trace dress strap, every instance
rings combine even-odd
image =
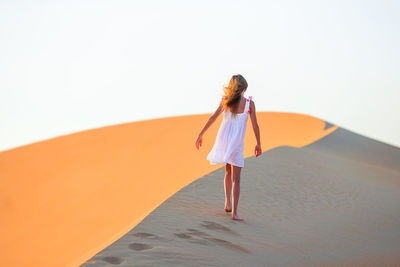
[[[252,96],[249,96],[246,100],[246,106],[245,110],[247,111],[244,111],[250,114],[250,100],[252,100]]]

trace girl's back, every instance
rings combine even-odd
[[[228,163],[240,167],[244,167],[244,159],[243,155],[244,143],[244,138],[246,131],[247,122],[248,116],[250,109],[250,101],[251,97],[247,98],[243,98],[245,102],[244,109],[238,110],[243,112],[233,114],[230,109],[225,109],[224,112],[223,120],[218,131],[216,139],[213,147],[206,159],[209,160],[211,165],[218,164],[224,164]]]

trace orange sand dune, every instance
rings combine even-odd
[[[0,222],[2,266],[77,266],[118,239],[136,225],[160,204],[182,188],[202,176],[222,166],[209,164],[206,157],[213,144],[222,116],[210,128],[203,138],[203,146],[199,151],[194,147],[197,135],[211,114],[195,115],[163,118],[104,127],[80,132],[47,140],[5,151],[0,153],[0,170],[1,210],[2,218]],[[302,114],[270,112],[257,112],[263,151],[284,145],[298,147],[307,145],[329,134],[338,128],[337,126],[324,130],[325,122],[317,118]],[[248,121],[244,152],[245,157],[253,156],[255,139],[250,120]]]

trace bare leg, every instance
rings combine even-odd
[[[240,191],[240,177],[241,169],[243,168],[236,166],[232,165],[233,169],[232,177],[233,183],[233,208],[232,219],[235,220],[243,220],[243,218],[239,217],[237,214],[237,208],[239,199]]]
[[[225,196],[225,211],[227,212],[231,212],[232,210],[231,198],[232,184],[232,174],[231,165],[227,163],[225,166],[225,170],[226,170],[224,182]]]

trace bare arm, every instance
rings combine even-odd
[[[261,146],[260,136],[260,132],[259,127],[257,121],[256,114],[256,110],[254,102],[251,99],[250,104],[250,116],[254,133],[257,141],[257,145],[259,145]]]
[[[216,111],[211,116],[207,121],[205,125],[199,134],[199,136],[203,136],[203,135],[207,130],[215,121],[222,112],[223,111],[222,100],[221,101]]]

